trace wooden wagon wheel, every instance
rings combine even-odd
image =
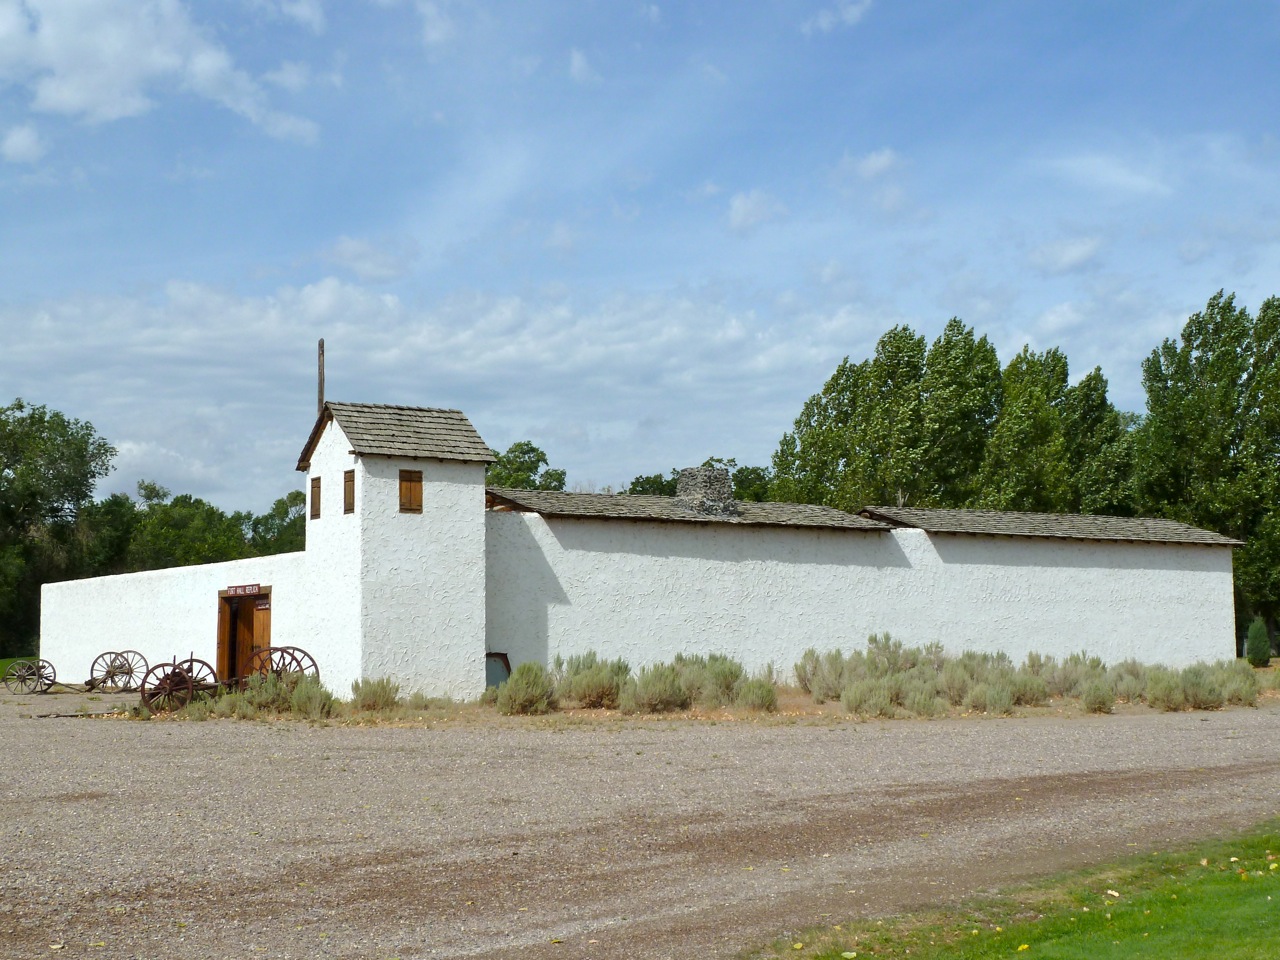
[[[194,690],[190,675],[175,661],[168,663],[157,664],[149,668],[140,685],[140,695],[142,704],[152,713],[176,710],[186,705],[194,697]]]
[[[206,662],[192,657],[181,662],[177,661],[155,665],[146,672],[140,685],[140,695],[143,705],[153,713],[178,710],[190,703],[197,692],[206,692],[217,688],[216,671]]]
[[[310,653],[300,647],[289,646],[282,648],[292,654],[296,662],[296,670],[306,677],[315,680],[319,680],[319,673],[318,664]]]
[[[39,665],[45,661],[28,660],[24,659],[12,662],[5,671],[3,679],[4,684],[10,693],[19,694],[29,694],[41,692],[45,689]]]
[[[267,647],[256,651],[249,660],[246,675],[246,679],[256,676],[264,676],[270,673],[280,678],[302,671],[299,663],[291,648],[285,647]]]
[[[106,692],[117,692],[129,689],[131,668],[120,652],[108,651],[95,658],[91,665],[89,682],[85,686],[91,690],[102,690]]]
[[[118,653],[114,665],[116,669],[116,677],[120,684],[119,691],[126,692],[138,689],[143,676],[147,673],[149,666],[145,657],[139,652],[135,650],[125,650]]]

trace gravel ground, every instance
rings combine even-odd
[[[1246,826],[1280,812],[1280,701],[1215,713],[1050,716],[925,722],[490,720],[407,728],[228,722],[194,723],[32,718],[32,714],[103,704],[69,696],[0,699],[0,741],[6,761],[0,796],[5,841],[0,861],[0,957],[394,957],[699,958],[735,955],[746,946],[813,923],[904,909],[987,890],[1007,882]]]

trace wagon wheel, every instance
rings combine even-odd
[[[143,705],[153,713],[178,710],[190,703],[196,692],[202,692],[216,686],[216,676],[212,668],[205,662],[193,658],[180,662],[161,663],[150,668],[143,677],[140,686],[140,694]]]
[[[90,690],[103,690],[107,692],[116,692],[123,689],[121,674],[123,669],[128,669],[121,658],[121,654],[114,651],[109,651],[101,654],[93,660],[90,670],[90,678],[86,686]]]
[[[180,662],[179,665],[186,670],[192,679],[194,693],[212,692],[220,685],[214,667],[206,661],[192,657]]]
[[[256,676],[264,676],[269,673],[281,678],[287,675],[301,672],[301,667],[292,649],[287,647],[267,647],[256,651],[249,661],[245,679]]]
[[[4,674],[3,681],[9,692],[15,694],[28,694],[38,692],[40,688],[40,679],[37,661],[27,660],[16,660],[9,665]]]
[[[56,672],[54,666],[49,660],[40,659],[35,662],[36,681],[37,687],[35,692],[46,694],[56,681]]]
[[[120,691],[125,692],[137,689],[143,677],[148,670],[148,662],[142,654],[134,650],[127,650],[117,653],[114,663],[117,672],[116,677]]]
[[[293,646],[283,648],[292,654],[296,662],[296,670],[307,678],[315,680],[319,680],[319,669],[314,657],[304,649]]]

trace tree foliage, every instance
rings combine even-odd
[[[1097,367],[1073,384],[1066,355],[1054,347],[1038,353],[1025,346],[1001,371],[993,346],[955,318],[925,351],[923,338],[901,325],[882,335],[871,357],[857,364],[845,357],[820,392],[810,397],[774,452],[770,499],[826,504],[850,511],[875,504],[1162,516],[1214,530],[1246,542],[1234,559],[1240,623],[1261,612],[1274,629],[1280,606],[1280,422],[1280,298],[1267,299],[1254,318],[1221,291],[1188,320],[1179,338],[1163,342],[1142,365],[1148,407],[1144,417],[1116,409],[1108,395],[1108,382]]]
[[[565,488],[566,472],[562,469],[549,469],[547,453],[529,441],[516,441],[489,466],[486,475],[486,483],[491,486],[524,489],[561,491]]]
[[[0,657],[29,648],[38,618],[38,594],[40,584],[66,567],[73,550],[75,527],[81,511],[90,503],[95,482],[108,473],[115,451],[89,424],[19,399],[0,409]]]
[[[1236,556],[1236,586],[1243,603],[1236,606],[1241,619],[1260,612],[1273,623],[1280,608],[1280,522],[1275,507],[1280,490],[1280,298],[1269,298],[1254,317],[1220,291],[1186,322],[1178,339],[1167,339],[1143,362],[1143,381],[1147,396],[1147,414],[1135,435],[1137,449],[1135,480],[1142,510],[1201,526],[1246,541]]]

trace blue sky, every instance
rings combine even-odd
[[[143,477],[231,508],[261,511],[301,480],[292,468],[315,414],[315,339],[325,337],[331,399],[461,407],[493,447],[533,439],[580,489],[625,485],[631,477],[720,456],[764,464],[802,405],[847,354],[860,360],[896,322],[932,337],[955,315],[990,337],[1005,361],[1023,345],[1063,348],[1077,378],[1100,364],[1119,407],[1141,411],[1140,360],[1221,287],[1252,309],[1280,290],[1280,8],[1273,3],[892,3],[885,0],[762,0],[712,4],[422,0],[0,0],[0,403],[17,396],[91,421],[120,451],[104,490],[130,490]]]

